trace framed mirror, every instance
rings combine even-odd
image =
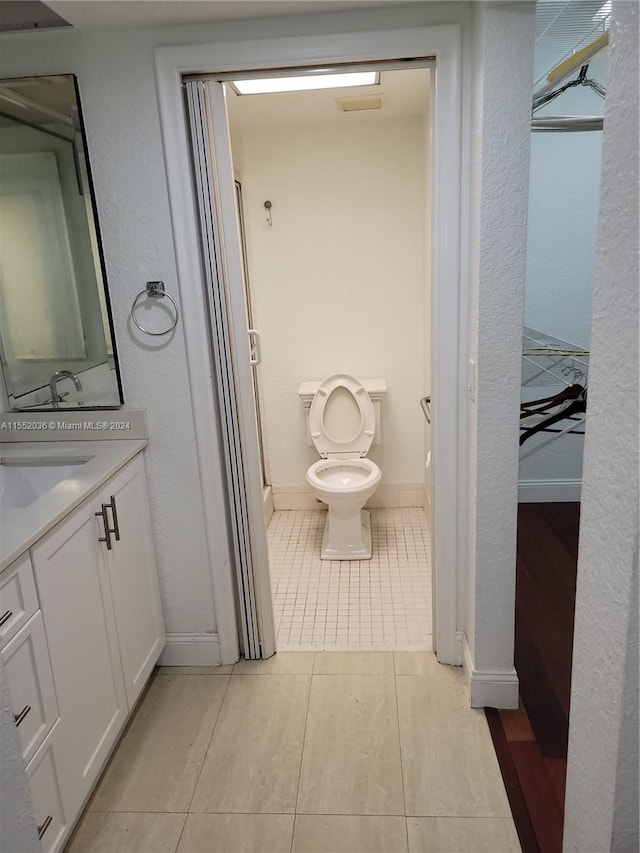
[[[76,79],[73,74],[0,80],[0,358],[10,409],[116,408],[124,403],[93,190]]]

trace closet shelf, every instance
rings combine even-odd
[[[522,368],[522,388],[539,387],[568,387],[575,384],[586,385],[588,375],[589,351],[581,347],[526,326],[523,333]]]

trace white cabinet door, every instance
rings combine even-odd
[[[31,790],[31,798],[38,836],[40,840],[42,853],[58,853],[68,830],[69,821],[66,813],[59,781],[58,764],[60,753],[59,743],[60,721],[58,721],[26,768]]]
[[[131,709],[145,684],[164,646],[165,637],[158,580],[154,554],[143,458],[141,453],[131,461],[107,483],[100,493],[99,499],[109,520],[111,548],[106,551],[127,701]]]
[[[91,788],[126,718],[127,710],[104,547],[97,539],[104,534],[94,513],[101,508],[95,497],[84,503],[40,541],[32,550],[33,565],[43,616],[60,715],[59,776],[67,814],[74,815]]]
[[[13,706],[15,724],[18,729],[24,763],[29,762],[46,735],[53,726],[59,716],[41,612],[39,610],[13,639],[5,646],[0,655],[5,665]]]

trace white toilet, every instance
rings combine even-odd
[[[309,428],[312,440],[322,458],[308,468],[306,479],[315,496],[328,505],[328,514],[322,545],[321,558],[328,560],[352,560],[371,559],[370,514],[362,508],[376,490],[382,477],[379,467],[366,457],[376,432],[376,414],[373,403],[363,384],[348,374],[336,374],[328,378],[317,387],[309,409]]]

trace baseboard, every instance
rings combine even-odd
[[[273,505],[275,511],[286,510],[305,510],[322,509],[326,507],[323,503],[317,500],[306,485],[271,485]]]
[[[263,499],[264,515],[265,527],[268,526],[274,511],[274,502],[272,488],[270,485],[266,485],[263,490]]]
[[[462,640],[463,670],[469,682],[470,688],[470,703],[472,708],[491,707],[501,709],[517,709],[519,705],[519,681],[515,669],[500,671],[480,671],[475,669],[473,660],[466,635],[462,632],[458,632]]]
[[[423,497],[422,506],[428,522],[430,526],[431,520],[431,498],[429,490],[426,481],[423,488]]]
[[[411,483],[382,483],[367,504],[368,507],[379,508],[412,507],[423,507],[424,496],[423,495],[423,484],[419,482]]]
[[[367,504],[367,506],[373,508],[424,507],[424,487],[422,483],[382,483]],[[274,510],[306,510],[321,509],[325,506],[313,496],[306,485],[271,485]]]
[[[463,671],[468,682],[470,682],[474,667],[472,658],[466,635],[464,631],[456,631],[456,639],[461,655]]]
[[[221,658],[218,635],[214,634],[173,633],[167,635],[165,647],[158,660],[158,665],[165,666],[214,666],[221,665]]]
[[[522,503],[563,502],[580,502],[582,480],[521,480],[518,487],[518,500]]]

